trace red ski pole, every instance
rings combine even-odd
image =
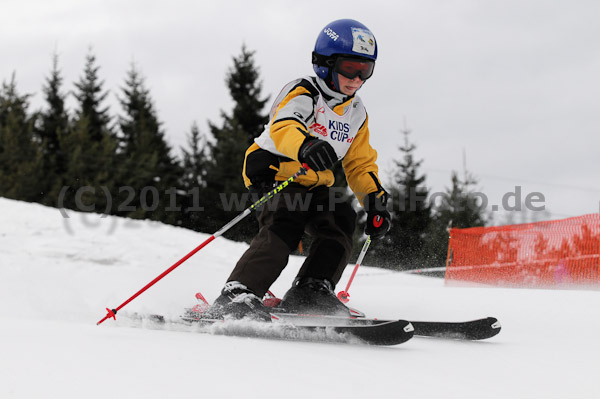
[[[98,325],[111,317],[116,320],[116,313],[148,289],[191,257],[215,239],[220,236],[247,216],[253,211],[265,204],[268,200],[272,198],[286,187],[301,175],[306,175],[308,168],[305,164],[295,174],[266,194],[211,236],[201,244],[170,267],[128,299],[116,308],[112,309],[106,307],[107,315],[96,324]]]
[[[367,239],[364,244],[359,255],[356,266],[355,266],[350,278],[344,291],[340,291],[337,296],[340,301],[344,303],[349,302],[349,295],[348,291],[359,268],[368,249],[371,242],[370,236],[367,236]]]

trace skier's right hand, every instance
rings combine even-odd
[[[299,150],[298,159],[301,163],[305,163],[312,169],[316,171],[323,171],[331,168],[337,160],[337,155],[333,147],[327,142],[313,137],[309,137],[304,141]]]
[[[367,196],[364,201],[367,213],[367,218],[365,228],[365,234],[370,236],[372,240],[377,240],[383,238],[391,228],[391,214],[386,210],[387,193],[383,192],[383,194],[376,192],[368,195]]]

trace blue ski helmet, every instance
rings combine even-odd
[[[331,75],[331,71],[335,63],[336,58],[340,55],[355,58],[375,61],[377,57],[377,45],[374,36],[368,28],[360,22],[350,19],[341,19],[329,23],[320,33],[317,38],[312,56],[312,60],[314,71],[320,78],[325,79]]]

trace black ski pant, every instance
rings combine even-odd
[[[238,261],[228,280],[241,282],[261,298],[276,280],[288,262],[289,256],[298,246],[305,231],[312,239],[308,255],[299,272],[297,277],[310,277],[329,280],[334,286],[338,283],[351,255],[352,247],[352,238],[356,223],[356,213],[348,201],[337,202],[334,196],[334,191],[326,187],[319,186],[311,190],[298,184],[292,184],[260,209],[258,215],[259,231],[252,241],[249,248]]]

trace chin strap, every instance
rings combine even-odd
[[[340,93],[341,93],[339,86],[339,83],[338,74],[330,70],[331,72],[332,77],[331,79],[332,89],[337,92]]]

